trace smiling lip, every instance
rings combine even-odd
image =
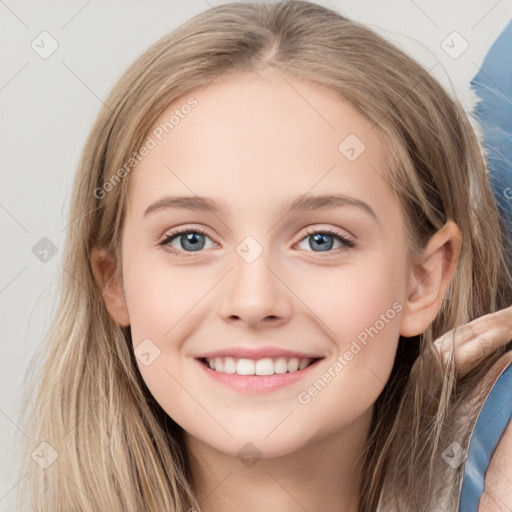
[[[305,353],[283,349],[282,348],[266,346],[268,347],[248,348],[250,347],[235,347],[206,352],[196,356],[194,356],[198,359],[221,357],[232,357],[237,359],[246,358],[256,360],[271,357],[288,357],[317,359],[325,357],[323,355],[312,353]]]
[[[197,358],[195,360],[202,369],[213,381],[227,386],[235,390],[253,394],[275,391],[285,386],[296,382],[308,375],[315,369],[323,358],[318,358],[305,368],[296,372],[261,376],[257,375],[238,375],[237,373],[231,374],[214,371],[204,363],[204,360]]]

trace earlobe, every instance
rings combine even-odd
[[[432,236],[422,254],[419,261],[414,262],[410,270],[410,276],[408,290],[403,314],[401,319],[400,334],[405,337],[415,336],[425,331],[430,324],[434,321],[441,307],[445,293],[456,269],[462,244],[462,236],[458,226],[450,219],[441,229]]]
[[[115,323],[123,327],[127,327],[130,323],[128,311],[122,285],[118,281],[115,274],[116,264],[112,256],[104,248],[93,248],[91,252],[90,262],[92,271],[97,285],[100,290],[106,308]]]

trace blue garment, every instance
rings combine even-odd
[[[476,119],[483,130],[483,142],[488,155],[488,165],[490,172],[490,180],[499,210],[507,229],[508,233],[510,255],[512,259],[512,20],[493,44],[476,76],[471,81],[471,86],[480,99],[474,113]]]
[[[489,177],[500,213],[507,229],[509,256],[512,260],[512,20],[495,42],[486,56],[482,66],[470,84],[480,98],[474,113],[483,130],[483,142],[488,154]],[[508,424],[512,419],[512,365],[509,365],[495,383],[487,397],[479,415],[471,438],[465,466],[458,512],[477,512],[484,487],[485,476],[492,454]]]
[[[484,490],[485,474],[488,468],[492,454],[512,417],[512,364],[509,365],[496,381],[487,397],[479,415],[472,434],[464,469],[464,474],[459,505],[459,512],[477,512],[481,496]]]

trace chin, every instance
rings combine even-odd
[[[198,436],[201,442],[222,453],[230,456],[240,458],[241,462],[248,459],[270,458],[284,456],[288,455],[304,447],[306,436],[291,437],[286,428],[281,426],[268,435],[279,421],[271,428],[266,427],[261,429],[253,428],[249,430],[247,429],[227,428],[233,437],[227,435],[210,437]],[[189,433],[190,436],[195,436]]]

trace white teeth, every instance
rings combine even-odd
[[[299,370],[301,370],[305,368],[309,363],[307,360],[303,359],[300,362],[299,366]]]
[[[237,367],[237,374],[242,375],[254,375],[255,371],[255,364],[253,360],[247,359],[243,359],[243,358],[238,360]],[[216,372],[217,370],[217,364],[216,366]]]
[[[274,374],[274,366],[273,362],[271,358],[266,358],[258,360],[257,359],[255,366],[255,374],[258,375],[270,375]]]
[[[299,366],[299,359],[297,358],[291,358],[288,362],[287,368],[289,372],[293,372],[298,370]]]
[[[275,363],[274,370],[276,374],[282,374],[287,372],[288,370],[288,364],[287,360],[283,357],[282,358],[278,358],[276,362]]]
[[[227,373],[232,374],[237,372],[237,365],[236,361],[232,358],[230,357],[226,357],[224,363],[224,372]]]
[[[236,373],[240,375],[260,375],[260,376],[277,374],[292,373],[306,368],[314,359],[308,358],[291,358],[283,357],[254,360],[246,358],[218,357],[206,359],[208,366],[212,369],[218,372],[232,374]]]

